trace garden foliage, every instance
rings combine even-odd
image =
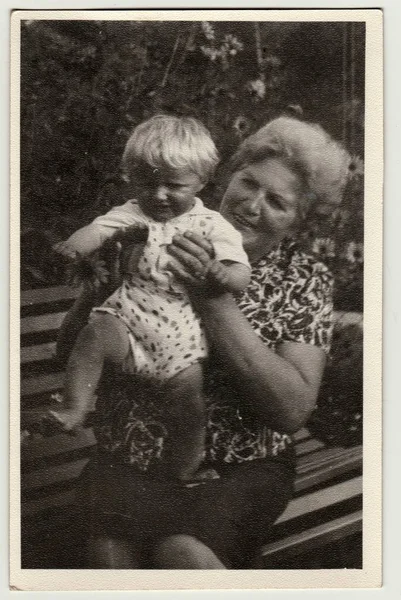
[[[220,201],[226,180],[225,165],[241,140],[273,117],[286,111],[320,123],[355,155],[353,178],[342,205],[328,222],[312,222],[306,240],[312,250],[328,263],[336,277],[336,304],[339,309],[360,310],[362,306],[363,240],[364,25],[355,23],[238,22],[60,21],[26,21],[21,24],[21,184],[22,284],[27,287],[60,283],[61,271],[49,254],[50,243],[64,237],[96,216],[124,200],[127,190],[119,169],[120,158],[129,133],[143,119],[161,111],[198,117],[209,128],[221,154],[222,166],[202,197],[210,207],[216,208]]]

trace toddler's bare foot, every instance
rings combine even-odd
[[[82,425],[84,420],[85,415],[82,412],[71,409],[64,409],[62,410],[49,410],[48,417],[54,424],[60,427],[63,431],[68,432],[72,432]]]

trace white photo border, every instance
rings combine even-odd
[[[211,10],[109,11],[15,11],[12,16],[11,33],[11,257],[10,266],[11,302],[10,313],[11,330],[10,343],[11,400],[10,407],[11,508],[10,515],[10,556],[11,560],[10,583],[19,590],[102,590],[221,589],[275,589],[379,587],[381,582],[381,454],[382,432],[381,424],[382,332],[381,314],[382,296],[382,237],[381,233],[383,181],[383,66],[382,12],[378,10],[227,10]],[[19,73],[19,26],[21,19],[36,19],[161,20],[166,21],[215,20],[342,21],[364,21],[366,28],[365,198],[364,355],[364,484],[363,568],[359,570],[233,571],[174,571],[135,571],[135,576],[129,571],[58,570],[28,570],[20,568],[19,520],[20,516],[19,475]]]

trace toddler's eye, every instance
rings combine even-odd
[[[256,190],[258,186],[256,182],[252,179],[247,177],[243,177],[242,179],[242,183],[247,187],[250,189],[252,189]]]

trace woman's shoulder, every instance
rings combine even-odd
[[[252,270],[253,280],[257,281],[261,284],[266,283],[272,283],[283,286],[288,285],[295,284],[299,285],[301,281],[308,281],[312,279],[319,280],[326,282],[332,282],[333,277],[329,269],[321,260],[304,250],[296,241],[289,239],[285,239],[278,247],[274,249],[268,254],[252,265]]]
[[[280,250],[282,254],[282,262],[286,264],[286,271],[288,275],[294,277],[296,274],[299,277],[308,278],[308,279],[312,277],[324,279],[326,281],[330,281],[333,279],[333,275],[325,263],[324,263],[317,257],[303,248],[300,244],[295,241],[290,240],[283,243]]]

